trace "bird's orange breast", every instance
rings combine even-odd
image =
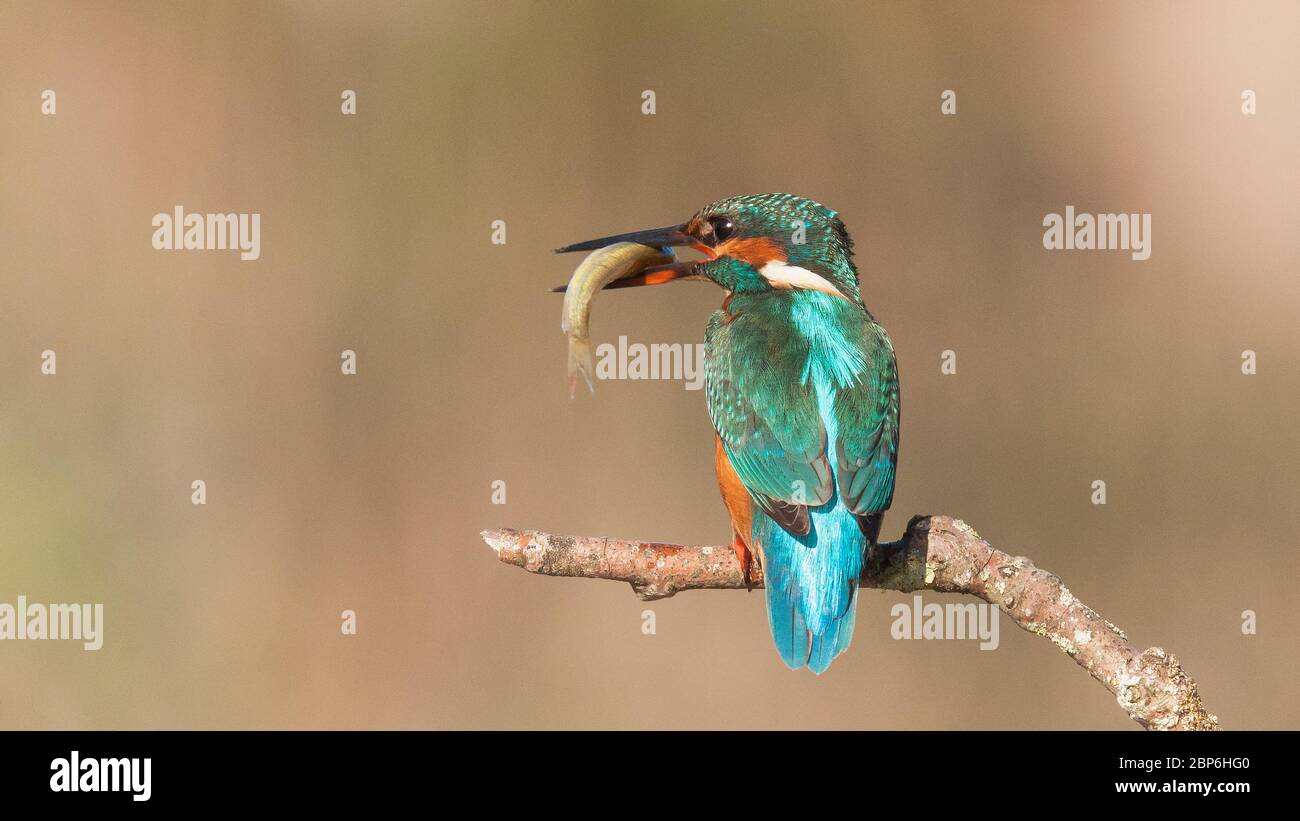
[[[752,500],[730,462],[720,437],[715,434],[715,470],[721,494],[733,528],[733,547],[743,567],[748,567],[749,563],[756,554],[761,561],[761,546],[752,543]]]

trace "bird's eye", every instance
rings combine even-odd
[[[724,242],[734,234],[735,230],[734,225],[730,219],[726,217],[713,217],[709,221],[712,231],[713,244]]]

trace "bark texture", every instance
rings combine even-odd
[[[880,544],[868,558],[861,586],[903,592],[925,590],[973,595],[993,605],[1023,629],[1046,638],[1102,684],[1131,718],[1149,730],[1218,730],[1218,718],[1204,710],[1196,685],[1172,654],[1159,647],[1142,649],[1130,643],[1125,633],[1075,597],[1058,577],[1035,566],[1028,558],[1009,555],[992,547],[963,521],[945,516],[914,516],[900,540]],[[745,589],[741,566],[730,546],[689,546],[615,538],[565,536],[530,530],[484,530],[482,536],[502,561],[541,575],[607,579],[628,582],[641,600],[662,599],[690,589]],[[762,587],[762,570],[753,568],[753,587]]]

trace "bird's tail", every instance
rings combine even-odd
[[[769,627],[778,651],[784,663],[791,669],[807,667],[815,673],[820,674],[828,669],[834,659],[849,647],[853,636],[856,614],[856,584],[850,584],[847,606],[839,616],[827,619],[820,634],[810,630],[803,614],[802,597],[773,583],[772,577],[768,576],[766,592]]]
[[[783,662],[792,670],[797,670],[807,665],[810,651],[809,633],[797,595],[792,596],[790,591],[779,584],[776,578],[771,573],[765,579],[767,611],[770,631]]]
[[[852,639],[856,617],[856,599],[857,587],[856,583],[850,583],[849,600],[845,612],[839,617],[831,621],[826,632],[812,636],[809,657],[807,663],[808,668],[819,675],[826,670],[837,656],[848,649]]]
[[[769,627],[779,654],[786,665],[792,669],[807,667],[818,675],[828,669],[832,661],[850,646],[855,624],[857,583],[861,562],[853,553],[859,549],[852,540],[827,540],[822,543],[804,544],[817,538],[813,535],[800,539],[790,535],[763,516],[755,524],[755,531],[762,531],[760,541],[763,546],[766,599]],[[835,529],[824,522],[827,538],[835,534]],[[836,556],[842,550],[846,555]]]

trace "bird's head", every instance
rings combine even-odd
[[[706,259],[652,267],[634,277],[616,281],[611,287],[658,284],[684,278],[707,278],[732,293],[751,293],[781,289],[819,290],[861,304],[857,272],[852,260],[852,241],[836,212],[814,201],[793,195],[776,193],[733,197],[708,204],[683,224],[605,237],[560,248],[557,252],[590,251],[621,241],[657,246],[686,246],[700,251]]]

